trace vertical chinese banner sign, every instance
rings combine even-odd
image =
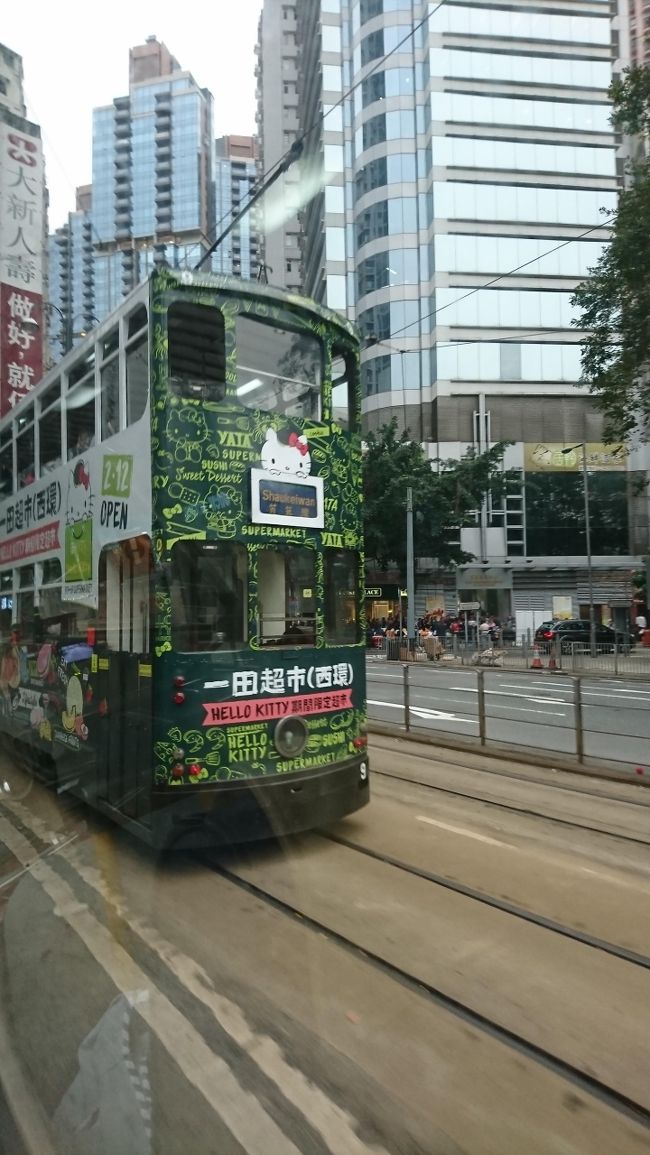
[[[44,167],[40,136],[30,135],[31,124],[19,129],[0,121],[0,418],[10,411],[40,380],[43,367],[43,335],[42,312],[44,223]]]

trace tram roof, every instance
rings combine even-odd
[[[357,338],[357,333],[353,324],[340,314],[305,296],[289,292],[281,288],[255,281],[247,281],[227,275],[176,269],[165,266],[152,271],[148,278],[131,290],[102,322],[89,331],[88,335],[54,365],[41,379],[35,388],[23,398],[0,422],[1,429],[25,409],[65,372],[92,349],[96,341],[110,331],[119,317],[139,303],[148,303],[152,283],[164,280],[169,288],[176,286],[183,288],[194,286],[200,289],[211,290],[251,299],[262,299],[304,310],[327,323],[337,327],[350,337]]]

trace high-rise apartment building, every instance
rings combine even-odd
[[[45,257],[47,230],[47,197],[40,128],[27,119],[22,86],[22,58],[0,44],[0,409],[1,418],[30,392],[42,374],[43,350],[43,296],[47,270]]]
[[[52,307],[49,323],[49,359],[54,363],[71,347],[83,338],[83,334],[92,328],[97,318],[95,312],[94,275],[95,258],[91,210],[92,204],[92,186],[77,187],[75,211],[70,213],[65,224],[48,237],[49,277],[49,294]]]
[[[128,95],[114,99],[113,104],[93,110],[92,222],[95,253],[94,286],[95,314],[101,319],[136,284],[152,269],[156,253],[164,251],[170,265],[190,260],[195,264],[214,224],[213,181],[213,99],[153,36],[146,43],[130,50],[130,82]]]
[[[288,150],[298,134],[298,53],[296,16],[300,5],[294,0],[264,0],[259,26],[256,50],[257,111],[256,118],[259,147],[258,167],[260,176],[270,173]],[[277,182],[263,199],[260,214],[263,260],[266,266],[269,282],[296,292],[301,289],[300,244],[300,225],[297,214],[305,187],[300,166],[294,164]]]
[[[420,604],[478,600],[497,613],[553,610],[552,593],[575,613],[585,606],[587,586],[580,446],[587,445],[592,512],[592,562],[597,572],[594,599],[609,612],[629,602],[629,574],[646,542],[635,523],[625,456],[603,447],[602,422],[580,381],[580,334],[572,325],[571,291],[595,263],[608,237],[607,214],[615,209],[620,177],[616,141],[609,122],[607,90],[619,60],[617,19],[606,4],[561,0],[542,12],[521,2],[502,9],[483,2],[447,2],[435,9],[419,0],[320,0],[298,7],[300,129],[308,129],[306,171],[320,175],[321,192],[303,209],[302,260],[305,292],[355,317],[367,344],[363,359],[365,423],[374,430],[393,416],[436,457],[457,457],[470,446],[480,450],[500,439],[513,441],[506,460],[522,480],[498,509],[486,501],[473,527],[462,531],[462,544],[478,561],[457,575],[436,575],[434,563],[422,563]]]
[[[256,138],[231,135],[218,138],[215,143],[215,233],[220,233],[247,202],[257,178],[256,151]],[[257,210],[253,208],[232,231],[212,256],[212,271],[250,279],[258,275],[259,243]]]

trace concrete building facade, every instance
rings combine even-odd
[[[495,508],[487,501],[460,540],[477,561],[457,574],[439,575],[433,561],[420,560],[420,608],[475,599],[499,615],[554,612],[553,597],[562,598],[565,612],[584,613],[587,596],[582,449],[587,453],[595,602],[606,617],[630,604],[631,574],[647,544],[647,517],[637,515],[632,458],[603,443],[602,422],[580,380],[580,332],[573,327],[572,292],[603,250],[622,175],[618,143],[609,124],[608,86],[620,62],[619,18],[601,0],[559,0],[543,12],[524,2],[497,9],[484,2],[448,2],[433,11],[418,0],[318,0],[298,7],[299,126],[307,135],[306,171],[321,174],[320,190],[301,215],[303,290],[354,317],[366,341],[363,369],[365,427],[374,430],[393,417],[436,458],[453,458],[501,440],[513,441],[505,462],[518,473],[509,498]]]
[[[298,67],[297,14],[304,6],[294,0],[264,0],[259,23],[255,70],[257,103],[256,120],[259,152],[258,157],[258,173],[260,177],[271,172],[290,147],[298,132]],[[269,283],[299,292],[302,281],[300,239],[301,231],[298,213],[305,187],[300,166],[296,165],[283,174],[261,204],[260,219],[262,257]]]

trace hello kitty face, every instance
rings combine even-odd
[[[307,439],[304,435],[290,434],[287,445],[279,441],[275,430],[268,428],[266,434],[266,440],[261,452],[261,460],[262,468],[271,475],[280,476],[290,476],[304,478],[309,475],[311,468],[311,460]]]
[[[68,481],[67,508],[67,524],[71,525],[92,518],[92,510],[93,500],[88,463],[81,460],[76,463],[74,470],[69,474]]]

